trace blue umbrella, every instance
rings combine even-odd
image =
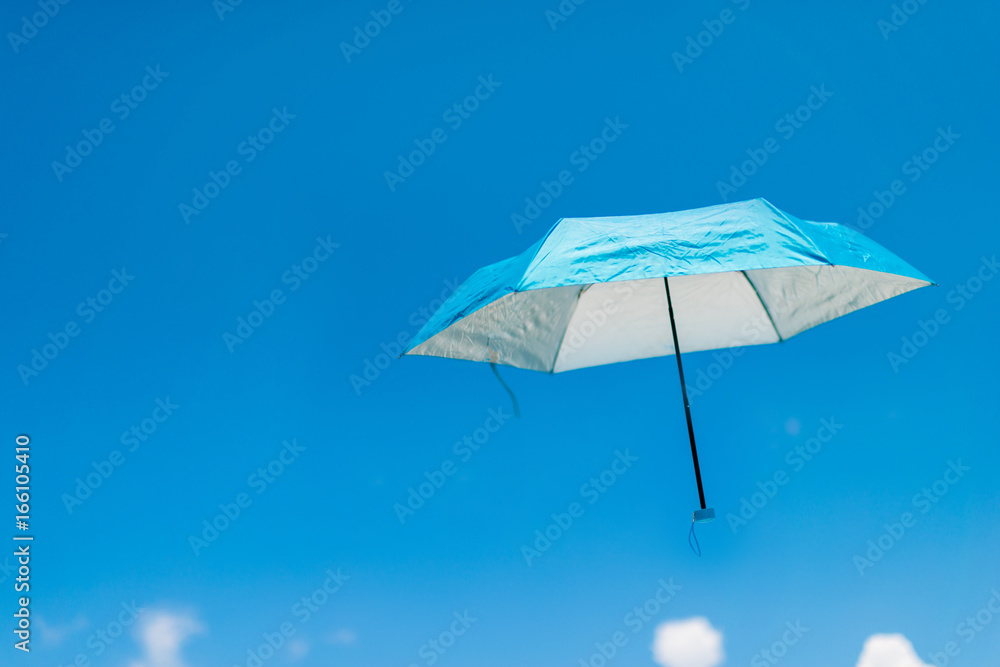
[[[710,521],[715,513],[706,504],[680,353],[779,342],[829,320],[933,283],[919,271],[862,234],[838,224],[806,221],[785,213],[762,198],[672,213],[612,217],[560,219],[542,239],[519,255],[478,269],[432,316],[402,354],[439,356],[506,365],[551,373],[651,357],[676,355],[701,509],[694,512],[694,521]]]

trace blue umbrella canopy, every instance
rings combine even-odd
[[[762,198],[672,213],[559,220],[540,241],[515,257],[481,268],[462,284],[419,331],[404,353],[488,362],[547,372],[558,372],[591,366],[675,354],[663,279],[668,277],[681,352],[780,342],[812,327],[933,282],[900,258],[863,235],[840,224],[807,221],[785,213]]]
[[[433,315],[403,353],[488,362],[553,373],[650,357],[676,355],[701,509],[694,513],[694,521],[711,521],[715,512],[706,506],[680,353],[779,342],[817,325],[933,282],[900,258],[858,232],[838,224],[807,221],[783,212],[762,198],[672,213],[559,220],[540,241],[515,257],[481,268],[465,281]]]

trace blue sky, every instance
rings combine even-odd
[[[991,267],[1000,244],[992,201],[996,175],[996,5],[981,2],[867,3],[772,5],[755,2],[584,4],[556,3],[303,2],[58,4],[19,1],[5,5],[3,200],[0,255],[6,322],[0,387],[9,457],[19,432],[32,437],[32,652],[38,665],[251,666],[267,635],[282,646],[262,665],[596,665],[618,636],[609,665],[654,665],[654,637],[661,664],[685,667],[752,664],[855,665],[890,667],[902,666],[908,641],[925,664],[992,665],[1000,653],[1000,595],[996,318],[1000,289]],[[447,293],[480,266],[519,253],[560,218],[672,211],[761,196],[800,218],[851,223],[940,283],[740,356],[686,356],[688,379],[715,376],[691,401],[707,495],[723,517],[784,471],[788,479],[744,526],[720,521],[700,527],[701,558],[688,549],[687,532],[697,502],[674,360],[654,359],[551,376],[508,369],[524,417],[509,420],[509,398],[485,365],[391,354]],[[575,501],[584,511],[529,565],[521,551]],[[453,473],[402,523],[393,507],[444,467]],[[611,466],[619,451],[635,461],[595,498],[580,489]],[[802,466],[792,454],[832,421],[837,432]],[[674,639],[704,647],[686,664],[670,648]],[[868,567],[857,563],[879,539],[891,547]],[[3,608],[16,605],[12,575],[3,567]],[[385,22],[366,43],[354,30],[374,20]],[[610,126],[614,137],[599,154],[587,147]],[[0,653],[23,662],[9,635]],[[778,664],[760,653],[785,641]]]

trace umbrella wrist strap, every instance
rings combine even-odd
[[[490,367],[493,373],[506,391],[511,399],[513,412],[515,418],[520,418],[521,416],[517,399],[513,391],[502,378],[495,362],[490,362]]]

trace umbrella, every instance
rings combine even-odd
[[[862,234],[839,224],[807,221],[785,213],[762,198],[672,213],[610,217],[560,219],[542,239],[519,255],[479,269],[458,288],[424,325],[402,354],[435,356],[484,362],[552,373],[645,358],[676,355],[701,510],[694,511],[694,521],[710,521],[715,513],[706,504],[680,353],[779,342],[840,316],[933,283],[916,269]]]

